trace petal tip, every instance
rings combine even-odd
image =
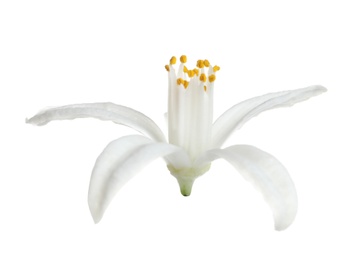
[[[282,224],[284,223],[275,223],[275,226],[274,227],[276,231],[283,231],[287,229],[292,223]]]
[[[25,123],[28,124],[34,125],[37,126],[41,126],[46,124],[47,122],[41,120],[41,118],[37,115],[34,116],[30,118],[25,118]]]
[[[35,125],[35,123],[33,121],[33,117],[29,118],[25,118],[25,122],[26,124],[30,124]]]
[[[318,89],[319,88],[324,92],[328,91],[327,90],[327,88],[321,85],[318,85]]]
[[[100,206],[99,205],[95,200],[92,200],[89,196],[88,203],[89,209],[93,220],[95,224],[98,224],[101,220],[103,216],[103,213]]]
[[[94,224],[98,224],[99,223],[101,219],[94,218],[92,215],[94,223]]]
[[[292,201],[291,205],[287,205],[286,213],[282,212],[282,214],[278,215],[274,212],[274,216],[275,224],[274,226],[276,231],[283,231],[290,227],[294,221],[296,217],[297,211],[297,200],[293,201]]]
[[[102,214],[91,208],[90,209],[91,215],[93,220],[95,224],[97,224],[101,221],[102,217]]]
[[[316,94],[320,94],[326,92],[327,92],[327,88],[321,85],[314,85],[310,87],[318,93]]]

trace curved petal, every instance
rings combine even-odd
[[[247,121],[264,111],[271,109],[280,107],[291,106],[299,102],[303,101],[320,94],[326,91],[326,88],[319,86],[313,86],[295,90],[272,93],[246,100],[232,107],[221,115],[214,123],[212,129],[212,148],[220,148],[233,131],[240,128]]]
[[[102,120],[109,120],[115,123],[125,125],[134,129],[152,138],[153,140],[158,141],[165,142],[165,136],[157,125],[147,116],[137,111],[127,107],[107,102],[108,103],[94,103],[76,104],[58,107],[48,108],[41,111],[31,118],[26,120],[27,123],[38,125],[44,125],[53,120],[63,120],[79,118],[86,118],[90,117]]]
[[[294,221],[297,210],[297,196],[295,187],[285,167],[275,158],[271,155],[252,146],[244,145],[237,145],[222,149],[216,149],[208,151],[203,158],[204,162],[222,158],[226,160],[235,167],[244,178],[252,184],[255,188],[261,192],[265,200],[271,208],[273,213],[276,230],[284,230]]]
[[[145,166],[153,160],[159,157],[163,157],[173,153],[183,152],[182,148],[165,143],[159,142],[155,142],[143,136],[128,136],[116,140],[110,143],[104,150],[98,158],[94,167],[91,178],[88,197],[88,201],[91,213],[93,218],[96,223],[100,221],[106,209],[119,189],[132,178]]]

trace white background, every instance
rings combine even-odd
[[[5,1],[0,2],[0,103],[1,109],[0,234],[0,259],[314,259],[352,259],[353,255],[352,129],[353,49],[353,8],[348,1],[273,1],[33,1]],[[228,145],[242,143],[254,145],[276,156],[289,170],[298,190],[299,210],[294,224],[282,233],[274,231],[271,213],[259,194],[224,161],[216,161],[209,172],[195,182],[193,194],[186,198],[180,195],[176,181],[168,172],[162,160],[155,161],[121,190],[98,225],[93,224],[86,199],[91,170],[98,155],[111,140],[135,132],[122,126],[91,119],[51,123],[43,128],[24,124],[25,118],[31,116],[43,107],[88,102],[108,101],[128,106],[145,113],[165,129],[163,116],[167,106],[167,74],[164,68],[171,56],[187,54],[191,65],[198,59],[206,58],[222,68],[217,75],[215,101],[215,117],[238,101],[266,93],[320,84],[329,88],[327,93],[293,107],[266,112],[248,123],[228,141]]]

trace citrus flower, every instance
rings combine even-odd
[[[296,103],[325,92],[325,88],[321,86],[313,86],[295,90],[272,93],[246,100],[232,107],[221,115],[217,120],[213,123],[213,94],[218,66],[212,66],[208,60],[198,60],[195,69],[188,69],[185,64],[188,59],[183,54],[178,70],[175,70],[176,58],[172,56],[169,65],[164,66],[168,72],[169,93],[168,102],[168,131],[169,143],[159,127],[147,116],[137,111],[127,107],[110,103],[95,103],[77,104],[51,108],[43,110],[26,121],[35,125],[43,125],[53,120],[62,120],[88,117],[112,121],[132,128],[143,134],[122,137],[109,143],[97,159],[92,172],[89,188],[88,201],[90,210],[95,223],[99,222],[108,206],[119,189],[149,163],[159,157],[163,157],[170,172],[178,181],[181,193],[185,196],[190,195],[194,180],[208,171],[212,161],[222,157],[227,161],[248,181],[261,192],[272,211],[276,230],[286,229],[294,220],[297,210],[297,197],[294,185],[285,167],[273,156],[255,147],[248,145],[235,145],[220,149],[224,143],[231,134],[249,120],[264,111],[279,107],[290,106]]]

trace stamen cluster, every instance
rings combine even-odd
[[[179,77],[177,77],[176,81],[177,85],[183,85],[185,89],[189,86],[189,82],[193,79],[196,78],[201,82],[206,83],[207,81],[211,83],[213,83],[216,79],[215,72],[216,72],[221,69],[217,65],[212,67],[210,63],[207,59],[203,60],[198,60],[195,68],[189,70],[184,64],[188,61],[186,55],[182,55],[180,58],[180,62],[182,63],[178,73]],[[177,60],[175,56],[173,56],[170,60],[170,61],[169,65],[165,65],[166,70],[169,72],[171,67],[176,64]],[[208,78],[205,73],[205,68],[209,68],[208,73]],[[207,88],[205,84],[204,86],[204,90],[207,91]],[[182,71],[182,75],[180,75],[181,73],[180,72]]]

